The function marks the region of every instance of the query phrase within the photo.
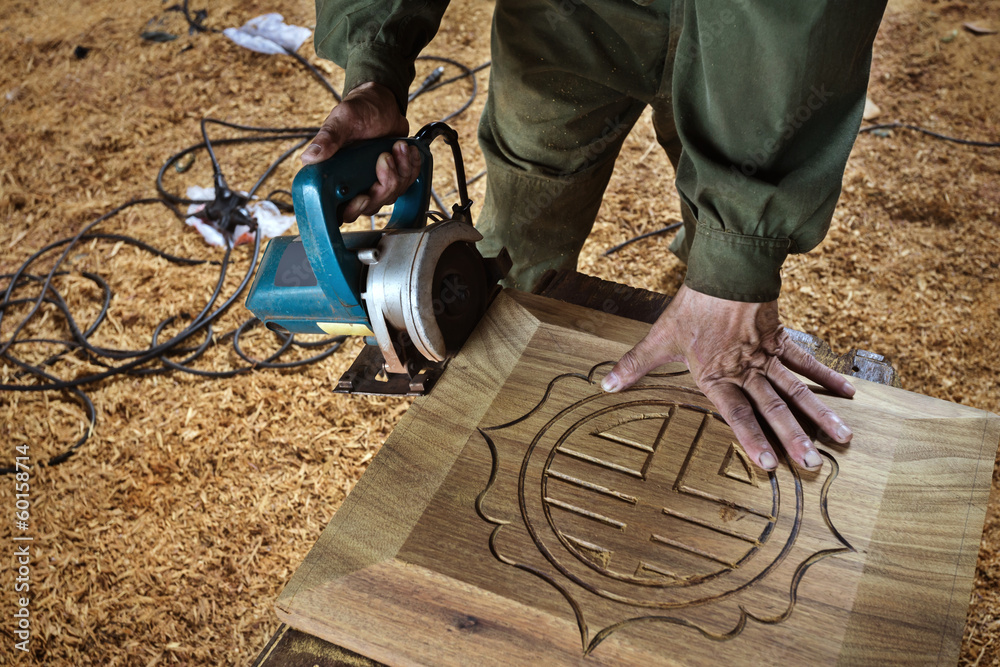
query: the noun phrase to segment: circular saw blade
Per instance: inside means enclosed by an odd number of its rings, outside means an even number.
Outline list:
[[[471,333],[484,313],[489,299],[491,289],[483,257],[472,243],[457,241],[445,248],[438,261],[431,284],[432,304],[435,322],[441,333],[446,354],[457,352]]]
[[[369,267],[365,299],[375,336],[386,362],[388,372],[408,372],[407,361],[414,352],[431,361],[441,361],[457,351],[469,336],[488,306],[495,282],[485,260],[474,245],[482,237],[469,223],[459,220],[449,220],[431,225],[421,230],[403,230],[386,233],[380,242],[377,262]]]

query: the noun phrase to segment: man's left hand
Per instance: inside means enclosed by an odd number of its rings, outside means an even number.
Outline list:
[[[632,385],[653,369],[668,362],[682,362],[686,364],[698,386],[715,405],[749,456],[767,471],[775,468],[778,462],[755,414],[760,415],[778,437],[790,459],[802,468],[815,469],[822,465],[822,459],[789,407],[793,406],[839,443],[849,443],[853,432],[792,371],[818,383],[835,394],[847,398],[853,396],[855,389],[848,381],[799,348],[786,334],[779,320],[777,302],[747,303],[719,299],[682,286],[645,338],[624,356],[601,383],[605,391],[619,391]]]

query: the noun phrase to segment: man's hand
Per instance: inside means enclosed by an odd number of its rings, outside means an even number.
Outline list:
[[[816,469],[823,461],[788,406],[794,406],[837,442],[848,443],[853,433],[836,414],[822,403],[791,371],[801,374],[842,397],[853,397],[854,387],[842,377],[803,351],[787,336],[780,322],[776,301],[764,303],[744,303],[715,298],[682,286],[667,308],[654,324],[648,335],[623,357],[602,382],[603,390],[613,392],[627,388],[658,366],[670,362],[685,362],[699,387],[715,405],[750,457],[767,471],[776,468],[777,459],[755,416],[755,408],[777,436],[790,458],[803,468]]]
[[[392,135],[408,136],[408,121],[400,112],[393,94],[384,86],[374,83],[366,83],[351,90],[329,115],[311,144],[301,156],[302,162],[307,165],[320,162],[332,156],[342,147],[352,142]],[[418,177],[421,160],[420,153],[416,148],[402,141],[396,142],[391,153],[387,152],[380,155],[376,164],[377,181],[367,193],[359,195],[349,202],[343,211],[343,222],[352,222],[362,215],[374,215],[382,206],[397,200]]]

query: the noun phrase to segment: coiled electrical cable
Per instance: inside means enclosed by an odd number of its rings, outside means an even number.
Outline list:
[[[206,260],[179,256],[129,235],[100,231],[100,226],[130,208],[151,205],[163,206],[179,220],[186,218],[180,207],[216,201],[196,201],[168,191],[163,182],[166,171],[188,156],[204,151],[211,162],[216,188],[228,188],[214,146],[251,143],[294,142],[275,157],[245,193],[240,193],[243,202],[254,198],[278,167],[318,133],[319,127],[264,127],[234,123],[206,116],[200,123],[203,140],[172,154],[161,166],[155,178],[156,197],[133,199],[98,216],[71,237],[54,241],[31,255],[12,273],[0,276],[0,316],[0,325],[14,307],[27,307],[29,311],[11,326],[11,332],[0,340],[0,359],[16,368],[0,385],[0,392],[61,392],[81,404],[88,424],[80,438],[40,465],[52,466],[68,460],[87,441],[97,424],[97,410],[83,388],[120,375],[142,376],[181,372],[203,377],[225,379],[257,369],[290,369],[318,362],[337,352],[345,338],[340,336],[313,341],[297,340],[294,335],[276,332],[277,349],[264,358],[255,358],[242,349],[241,336],[261,323],[251,316],[231,330],[217,335],[212,326],[240,299],[251,279],[261,250],[260,234],[254,234],[254,243],[245,259],[247,265],[237,287],[224,296],[224,286],[235,249],[228,244],[221,260]],[[168,316],[155,325],[146,348],[124,349],[94,344],[90,339],[108,319],[114,293],[106,280],[93,272],[74,272],[66,267],[66,259],[82,242],[122,242],[178,266],[217,265],[219,270],[212,291],[195,316]],[[414,98],[468,78],[472,91],[460,107],[446,114],[442,120],[452,119],[470,108],[479,93],[475,73],[489,66],[489,62],[473,68],[453,59],[422,55],[421,59],[443,63],[434,79],[415,90]],[[99,289],[99,306],[91,321],[82,327],[55,283],[72,273],[87,279]],[[53,306],[71,333],[68,339],[21,337],[30,323],[41,315],[43,305]],[[246,365],[218,372],[191,367],[214,345],[230,342],[237,355]],[[59,377],[52,369],[68,355],[74,355],[104,370],[70,378]],[[20,351],[41,345],[56,345],[64,348],[37,363],[28,363]],[[272,189],[266,198],[284,212],[292,212],[291,193],[285,188]],[[305,58],[289,51],[339,102],[341,97],[326,78]],[[193,31],[219,33],[203,24],[204,14],[191,15],[186,0],[181,9]],[[240,136],[212,139],[208,127],[215,126],[238,132]],[[281,358],[297,348],[316,351],[306,358],[285,361]],[[185,326],[168,338],[163,332],[182,319]],[[33,271],[37,264],[54,257],[47,272]],[[458,74],[442,80],[445,65],[458,69]],[[2,466],[0,474],[13,473],[16,467]]]

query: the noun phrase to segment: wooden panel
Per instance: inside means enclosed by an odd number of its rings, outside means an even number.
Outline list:
[[[1000,428],[996,415],[859,380],[854,400],[822,397],[850,423],[856,435],[850,447],[819,444],[825,463],[818,472],[801,472],[784,462],[771,474],[754,467],[682,367],[664,367],[630,391],[606,396],[598,381],[649,326],[535,296],[504,292],[430,396],[416,400],[277,601],[278,615],[290,625],[388,664],[616,664],[863,663],[956,663]]]

